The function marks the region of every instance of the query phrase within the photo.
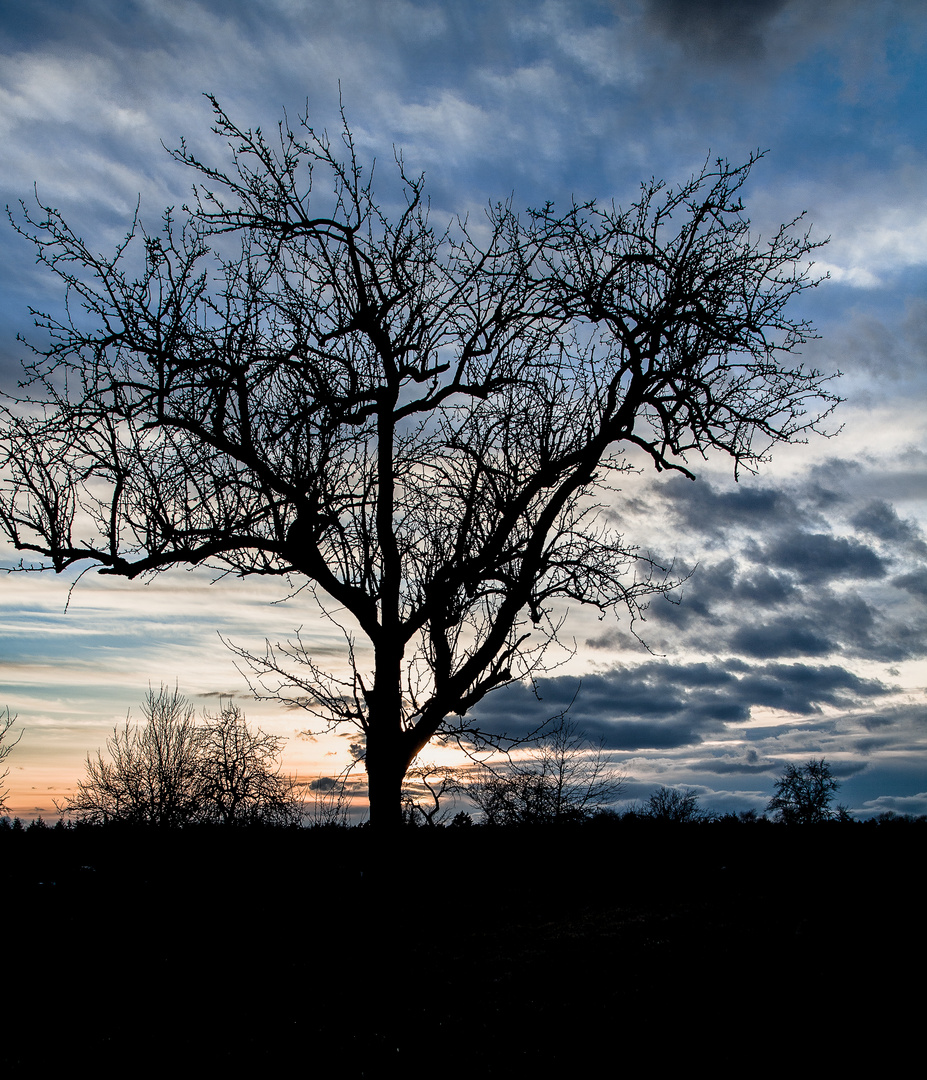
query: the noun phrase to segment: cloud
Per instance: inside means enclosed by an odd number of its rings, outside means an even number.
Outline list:
[[[659,482],[652,486],[653,500],[642,498],[640,512],[649,523],[665,505],[679,526],[661,542],[673,536],[682,547],[674,570],[689,576],[670,598],[655,598],[647,612],[643,635],[651,647],[683,655],[692,651],[739,652],[750,659],[859,657],[891,663],[927,655],[927,625],[922,604],[927,588],[924,541],[917,521],[902,516],[888,499],[871,497],[877,489],[897,496],[920,483],[920,458],[895,455],[893,461],[830,459],[775,487],[755,480],[757,497],[751,497],[750,482],[725,491],[715,483]],[[728,553],[717,562],[705,557],[694,568],[687,559],[720,543]],[[622,647],[620,637],[607,632],[588,639],[592,648]]]
[[[827,159],[812,173],[796,168],[788,179],[780,178],[787,186],[776,191],[765,189],[756,192],[750,202],[751,217],[759,231],[768,232],[780,207],[789,205],[806,211],[805,223],[813,223],[813,238],[827,243],[815,253],[814,277],[830,276],[819,290],[822,314],[826,314],[829,297],[844,293],[841,311],[845,315],[847,303],[869,304],[869,294],[900,286],[912,297],[921,297],[920,278],[927,260],[927,217],[922,190],[925,158],[921,141],[898,135],[898,143],[890,157],[877,145],[861,140],[849,161],[838,156]],[[848,333],[847,323],[838,321],[827,331],[827,338],[851,338],[865,329],[861,321]],[[853,185],[846,184],[846,171],[851,168],[856,175]],[[880,311],[885,297],[871,297]],[[888,326],[898,325],[894,314]],[[850,289],[858,295],[845,296]]]
[[[922,601],[927,601],[927,568],[919,568],[918,570],[903,574],[893,579],[892,584],[897,587],[905,590]]]
[[[760,622],[742,626],[729,636],[729,643],[731,648],[748,656],[759,659],[768,659],[778,657],[823,657],[837,651],[838,645],[835,640],[821,633],[815,621],[808,616],[784,616],[769,622]]]
[[[732,592],[733,599],[751,604],[752,609],[778,607],[798,597],[798,589],[786,576],[775,574],[764,567],[759,569],[745,572],[737,579]]]
[[[885,795],[867,801],[861,808],[867,817],[874,817],[884,814],[919,817],[927,815],[927,792],[918,792],[917,794],[906,796],[897,796]]]
[[[803,716],[820,715],[825,707],[850,708],[893,692],[881,681],[862,678],[842,666],[775,663],[752,665],[735,658],[684,664],[653,662],[586,675],[580,680],[564,676],[536,680],[536,694],[519,682],[492,693],[473,711],[472,721],[479,729],[514,738],[525,738],[551,718],[566,710],[592,741],[602,740],[607,749],[622,750],[668,749],[697,745],[707,738],[722,736],[729,726],[747,724],[753,708],[761,707]]]
[[[697,772],[720,776],[762,776],[773,774],[777,771],[777,763],[772,761],[756,762],[756,754],[753,750],[754,760],[739,760],[727,757],[709,759],[699,762]]]
[[[916,544],[920,554],[927,554],[927,547],[920,538],[920,531],[914,523],[901,520],[892,506],[882,499],[872,499],[851,517],[850,522],[856,527],[882,540],[906,544]]]
[[[821,581],[837,578],[875,579],[884,577],[887,571],[886,562],[871,548],[852,537],[794,531],[763,545],[753,546],[750,552],[751,561],[773,566],[793,572],[804,581]]]
[[[694,482],[681,476],[675,476],[657,485],[657,494],[666,501],[672,513],[685,528],[698,530],[708,536],[721,537],[734,528],[754,529],[764,527],[769,523],[793,518],[796,511],[794,501],[783,489],[765,485],[740,485],[723,491],[707,480],[699,479]]]
[[[734,59],[755,59],[765,53],[765,33],[771,21],[786,5],[787,0],[704,0],[696,5],[684,0],[649,0],[647,6],[650,22],[668,38],[679,44],[685,54],[701,61],[730,62]]]
[[[921,530],[915,521],[901,519],[893,506],[883,499],[873,499],[868,502],[849,518],[850,523],[859,530],[881,541],[894,560],[921,560],[927,558],[927,544],[924,540]]]
[[[838,366],[858,384],[857,397],[867,403],[890,401],[889,408],[898,408],[894,400],[900,394],[908,395],[912,402],[927,392],[927,300],[920,296],[905,296],[901,315],[893,313],[887,318],[879,306],[854,307],[839,325],[827,328],[821,341],[815,342],[811,355],[812,362],[827,367]]]

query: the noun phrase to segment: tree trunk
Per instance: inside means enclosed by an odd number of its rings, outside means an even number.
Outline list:
[[[388,714],[370,715],[366,744],[365,764],[368,780],[368,792],[371,826],[379,831],[385,830],[394,831],[402,825],[402,786],[412,759],[415,755],[407,732],[402,731],[400,720],[400,711],[398,706]]]
[[[396,829],[402,824],[401,803],[402,785],[406,769],[400,765],[397,754],[372,753],[368,744],[366,760],[371,827],[378,829]]]
[[[410,756],[407,737],[402,726],[403,707],[401,681],[402,648],[397,617],[389,620],[394,632],[382,634],[375,647],[375,671],[373,692],[369,695],[365,760],[367,774],[371,826],[379,831],[399,829],[402,822],[402,784],[414,754]],[[398,589],[384,587],[383,592],[395,592],[393,608],[398,608]]]

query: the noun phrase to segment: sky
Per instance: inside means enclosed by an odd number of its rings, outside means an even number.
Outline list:
[[[673,600],[656,597],[634,639],[625,623],[565,612],[572,655],[535,685],[503,687],[480,705],[480,722],[525,732],[564,707],[626,777],[621,805],[631,805],[661,785],[691,787],[713,811],[763,810],[785,765],[825,756],[842,786],[838,797],[856,816],[927,812],[927,291],[927,13],[919,0],[615,0],[611,2],[374,0],[141,0],[0,0],[0,196],[11,207],[37,192],[102,252],[116,246],[139,203],[143,221],[184,202],[191,178],[166,152],[184,137],[198,151],[211,154],[209,92],[244,126],[265,126],[308,109],[315,127],[338,128],[339,96],[361,157],[389,163],[397,147],[413,171],[424,171],[434,219],[480,213],[489,201],[512,198],[516,208],[594,198],[628,203],[649,177],[682,183],[712,157],[742,163],[754,149],[765,151],[744,192],[747,214],[763,236],[803,211],[823,241],[815,270],[830,277],[793,309],[818,327],[802,354],[808,365],[840,374],[832,437],[779,449],[755,476],[735,477],[723,460],[696,462],[697,481],[646,470],[625,480],[608,511],[631,542],[671,565],[685,582]],[[254,698],[224,639],[250,649],[300,633],[321,656],[340,656],[338,633],[277,583],[214,580],[204,572],[176,571],[145,586],[95,576],[8,573],[0,578],[0,704],[18,715],[23,738],[7,760],[10,809],[24,817],[51,816],[81,773],[83,761],[140,702],[149,684],[177,683],[200,709],[215,710],[222,695],[235,697],[255,724],[289,737],[284,764],[304,778],[335,775],[349,763],[348,739],[305,737],[312,718]],[[0,390],[15,390],[32,308],[60,304],[59,284],[38,266],[28,246],[7,226],[0,244]],[[15,567],[16,555],[3,548],[0,567]]]

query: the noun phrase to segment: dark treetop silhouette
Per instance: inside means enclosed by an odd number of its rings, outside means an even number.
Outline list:
[[[57,572],[87,560],[102,572],[136,579],[176,565],[207,564],[237,574],[287,575],[345,614],[350,675],[342,680],[319,669],[301,642],[251,658],[280,694],[290,693],[330,723],[352,722],[364,732],[372,823],[399,821],[402,778],[418,752],[435,736],[467,728],[466,714],[487,692],[536,668],[556,631],[557,598],[634,613],[645,595],[669,587],[664,576],[626,547],[595,505],[608,478],[627,470],[621,444],[642,448],[657,468],[689,472],[685,456],[719,449],[749,469],[773,443],[801,438],[835,403],[821,376],[790,357],[810,329],[784,312],[789,299],[812,286],[807,259],[816,245],[791,222],[766,241],[752,237],[738,196],[756,156],[739,168],[718,160],[676,190],[650,181],[629,210],[587,202],[558,215],[552,204],[519,218],[508,204],[493,204],[477,227],[458,220],[442,232],[431,226],[421,178],[410,176],[398,155],[399,207],[390,218],[375,199],[345,123],[340,146],[302,122],[298,135],[283,123],[277,140],[236,126],[213,100],[216,132],[230,145],[228,172],[203,163],[182,143],[173,156],[199,174],[192,205],[151,234],[137,220],[112,258],[98,255],[48,206],[14,221],[69,292],[67,318],[32,312],[48,339],[36,346],[19,399],[5,411],[2,527],[18,550],[45,557]],[[369,673],[355,641],[365,639],[373,653]]]
[[[812,759],[802,765],[787,764],[785,771],[776,779],[774,796],[767,805],[767,811],[773,814],[778,821],[788,824],[814,824],[840,817],[841,811],[832,809],[831,804],[841,784],[834,778],[829,764],[822,758]],[[841,812],[845,818],[848,814],[844,808]]]

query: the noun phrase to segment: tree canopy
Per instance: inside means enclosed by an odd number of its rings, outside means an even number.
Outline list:
[[[833,819],[836,815],[831,805],[840,784],[833,774],[830,766],[825,759],[811,759],[802,765],[788,764],[776,782],[774,795],[767,806],[767,811],[772,813],[778,821],[788,824],[813,824]]]
[[[678,187],[647,181],[629,209],[595,202],[516,213],[510,202],[490,205],[483,220],[433,225],[423,183],[396,154],[398,188],[388,205],[377,200],[346,123],[335,142],[309,125],[282,123],[276,137],[238,127],[214,100],[215,131],[228,146],[229,166],[209,165],[183,143],[173,156],[196,175],[191,204],[150,232],[137,216],[114,255],[100,255],[48,205],[13,218],[68,293],[66,317],[34,312],[41,331],[20,392],[3,411],[2,531],[19,551],[60,572],[77,563],[134,580],[174,567],[204,564],[235,575],[273,575],[308,586],[344,627],[348,675],[320,668],[308,640],[246,654],[271,692],[291,696],[330,724],[354,723],[363,733],[373,821],[399,820],[402,776],[434,736],[466,732],[470,710],[491,690],[536,669],[558,630],[562,601],[631,612],[671,582],[624,541],[612,517],[601,514],[610,483],[630,470],[622,450],[635,446],[657,467],[692,475],[693,459],[720,450],[739,468],[754,468],[774,443],[794,441],[814,429],[835,401],[822,376],[792,356],[812,331],[787,310],[788,302],[815,284],[808,262],[816,246],[797,218],[764,240],[752,233],[739,196],[758,155],[737,167],[718,159]]]

